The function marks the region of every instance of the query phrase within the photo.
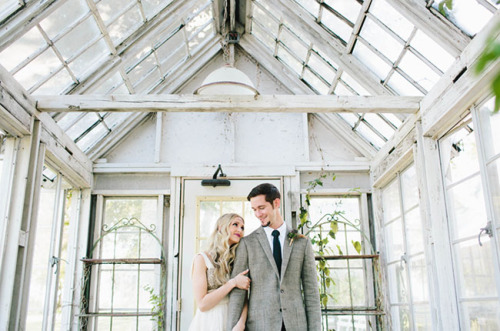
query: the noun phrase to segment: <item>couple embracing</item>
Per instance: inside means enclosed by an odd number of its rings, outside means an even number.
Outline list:
[[[209,241],[208,249],[195,257],[193,265],[193,287],[198,308],[189,330],[194,331],[232,331],[236,330],[263,331],[292,331],[321,330],[320,302],[314,256],[311,244],[308,238],[300,236],[290,238],[291,229],[285,223],[280,212],[281,199],[279,190],[273,185],[265,183],[253,188],[248,197],[254,214],[261,221],[261,227],[244,238],[244,219],[236,214],[224,214],[218,221]]]

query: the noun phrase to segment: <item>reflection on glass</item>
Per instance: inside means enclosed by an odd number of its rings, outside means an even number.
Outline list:
[[[463,304],[462,312],[465,319],[469,321],[467,326],[472,330],[491,331],[495,331],[500,329],[500,305],[497,300],[490,300],[492,301],[469,302]]]
[[[408,303],[408,299],[409,293],[407,276],[406,267],[405,263],[396,262],[389,265],[388,268],[388,282],[390,285],[389,289],[390,299],[391,304]]]
[[[411,257],[411,263],[409,267],[410,274],[412,279],[411,280],[412,298],[415,303],[426,303],[429,299],[429,295],[428,280],[426,263],[424,254],[419,254],[421,255]]]
[[[497,291],[494,274],[494,266],[491,261],[493,262],[491,242],[487,236],[484,236],[482,240],[482,246],[479,246],[476,235],[473,239],[458,244],[456,249],[458,269],[460,270],[461,298],[474,298],[486,296],[488,297],[497,296]]]
[[[404,253],[404,248],[403,239],[404,237],[402,223],[401,219],[399,219],[385,226],[385,240],[387,259],[389,262],[394,261],[399,261],[401,257]]]
[[[467,127],[463,128],[439,141],[439,146],[443,171],[447,184],[451,184],[479,171],[479,165],[475,137],[472,130],[474,125],[470,124]]]

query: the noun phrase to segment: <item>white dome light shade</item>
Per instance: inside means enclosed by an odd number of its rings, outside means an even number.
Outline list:
[[[225,66],[216,70],[209,74],[202,84],[194,93],[200,95],[257,95],[259,94],[246,74],[236,68],[229,66]]]

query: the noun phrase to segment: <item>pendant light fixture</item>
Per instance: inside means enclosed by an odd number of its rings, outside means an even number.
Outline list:
[[[221,45],[223,53],[224,65],[211,73],[206,77],[202,84],[194,93],[200,95],[252,95],[254,96],[259,94],[249,77],[241,71],[235,68],[232,62],[234,62],[234,43],[237,43],[239,39],[237,33],[235,33],[235,20],[231,20],[230,33],[227,33],[228,15],[228,0],[224,0],[224,7],[223,20],[221,29]],[[232,38],[228,38],[230,34]],[[236,34],[236,38],[232,36]],[[230,58],[233,59],[230,63]]]

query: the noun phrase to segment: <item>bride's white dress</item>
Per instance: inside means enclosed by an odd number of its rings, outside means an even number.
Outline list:
[[[218,304],[208,311],[202,312],[197,308],[195,316],[190,324],[189,331],[222,331],[226,329],[228,306],[229,301],[228,296],[225,296]],[[205,253],[201,253],[207,267],[207,282],[208,292],[218,289],[214,285],[214,267],[212,263]]]

